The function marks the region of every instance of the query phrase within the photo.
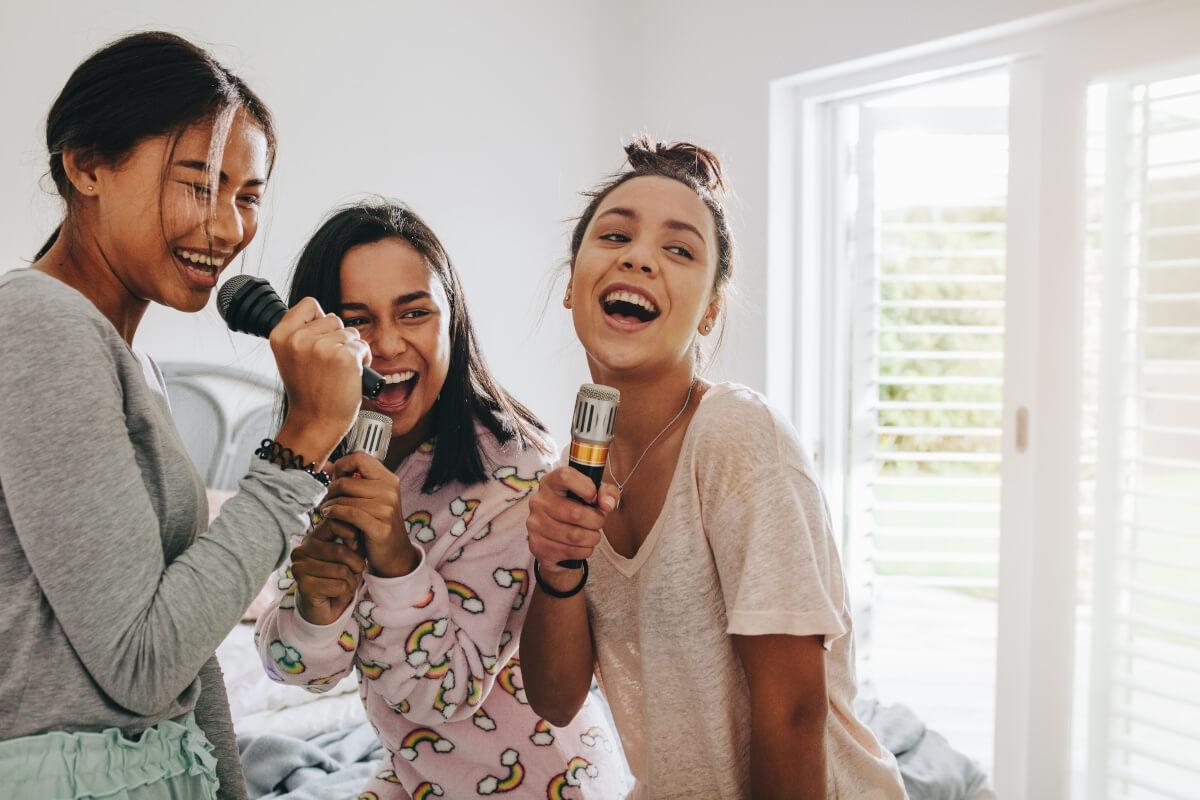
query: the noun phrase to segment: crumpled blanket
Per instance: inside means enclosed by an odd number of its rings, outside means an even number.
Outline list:
[[[994,796],[984,772],[972,759],[952,748],[945,738],[936,732],[928,729],[910,708],[901,704],[884,705],[875,700],[860,697],[855,704],[855,713],[873,732],[882,745],[896,756],[909,800],[991,800]]]
[[[355,727],[322,734],[306,741],[283,735],[267,734],[251,738],[239,737],[238,743],[250,797],[274,800],[341,800],[355,797],[372,777],[378,765],[387,755],[369,724],[363,723]]]

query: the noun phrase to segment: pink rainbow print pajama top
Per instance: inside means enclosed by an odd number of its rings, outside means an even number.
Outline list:
[[[409,537],[424,555],[410,575],[387,579],[366,574],[354,601],[340,619],[324,627],[307,623],[295,608],[295,583],[286,564],[277,583],[281,596],[259,620],[255,636],[260,657],[271,679],[320,692],[334,685],[353,668],[359,672],[359,691],[370,721],[391,758],[358,797],[370,800],[398,798],[583,798],[603,800],[624,796],[625,776],[618,743],[598,702],[591,698],[568,728],[554,728],[535,714],[526,701],[516,649],[534,575],[525,530],[529,496],[551,461],[533,448],[501,447],[489,431],[477,429],[488,480],[476,485],[449,484],[428,495],[420,491],[432,459],[432,446],[426,443],[397,468]]]

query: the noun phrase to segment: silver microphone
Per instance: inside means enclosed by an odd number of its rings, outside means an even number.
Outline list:
[[[370,411],[360,411],[346,439],[345,453],[364,452],[382,462],[386,456],[392,433],[392,419],[384,414]]]

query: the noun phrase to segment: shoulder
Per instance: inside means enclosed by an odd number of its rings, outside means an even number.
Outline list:
[[[47,361],[52,361],[58,368],[91,373],[100,369],[107,371],[120,361],[125,347],[117,332],[94,304],[80,293],[61,281],[32,269],[18,269],[0,275],[0,337],[5,343],[4,351],[21,360],[31,369],[45,370]],[[38,358],[38,353],[46,353],[46,360]]]
[[[811,461],[795,428],[785,416],[756,391],[741,385],[723,383],[711,386],[693,420],[691,455],[697,477],[702,484],[718,484],[729,489],[749,475],[764,470],[797,472],[811,480],[814,474]]]
[[[21,268],[0,275],[0,323],[11,329],[39,330],[53,327],[59,334],[75,329],[90,330],[102,337],[105,329],[111,327],[94,304],[77,291],[61,281],[33,269]]]
[[[545,449],[540,449],[531,443],[521,444],[514,438],[503,444],[499,442],[491,431],[481,425],[477,425],[477,434],[480,451],[487,475],[487,481],[490,490],[503,495],[519,496],[531,492],[546,472],[553,468],[555,460],[555,447],[547,435],[544,440]]]

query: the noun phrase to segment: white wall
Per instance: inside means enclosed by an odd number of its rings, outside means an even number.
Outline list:
[[[564,436],[570,398],[586,370],[555,290],[539,327],[549,277],[564,258],[570,218],[582,208],[577,192],[618,166],[620,137],[645,128],[661,138],[688,138],[716,149],[727,164],[739,200],[733,216],[741,253],[735,276],[741,299],[716,374],[763,388],[764,369],[768,81],[794,73],[1069,5],[1071,0],[934,0],[771,3],[766,0],[590,3],[585,1],[319,4],[222,2],[169,5],[129,0],[102,3],[73,2],[5,4],[0,11],[0,71],[5,122],[0,135],[0,272],[31,257],[57,219],[58,205],[39,180],[45,172],[43,129],[46,110],[74,66],[99,45],[129,30],[166,27],[206,45],[253,86],[277,114],[282,144],[261,231],[244,267],[281,285],[298,249],[328,208],[361,192],[379,192],[411,202],[442,237],[464,278],[487,355],[502,380]],[[266,345],[227,333],[212,306],[191,316],[156,307],[149,313],[135,343],[160,360],[207,361],[270,370]]]
[[[556,294],[539,329],[547,281],[566,255],[567,220],[582,208],[577,192],[617,166],[618,140],[627,125],[597,98],[612,52],[595,34],[599,21],[587,2],[307,4],[230,2],[179,4],[125,1],[5,4],[0,12],[0,68],[5,122],[0,134],[0,226],[0,271],[30,259],[58,219],[59,203],[38,184],[45,171],[44,126],[46,111],[73,68],[93,49],[131,29],[167,28],[202,43],[249,82],[277,114],[281,146],[258,238],[246,257],[245,270],[263,274],[280,288],[300,247],[330,207],[362,192],[378,192],[404,199],[423,215],[446,244],[463,277],[486,353],[501,379],[563,434],[575,390],[587,369]],[[208,361],[273,371],[266,342],[227,333],[213,304],[195,316],[157,307],[148,313],[135,344],[160,360]]]

